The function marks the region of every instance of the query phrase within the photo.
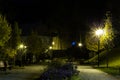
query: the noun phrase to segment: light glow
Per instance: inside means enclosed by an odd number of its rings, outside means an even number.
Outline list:
[[[19,48],[23,48],[25,46],[22,44],[20,44]]]
[[[18,49],[26,49],[28,47],[23,44],[20,44],[18,47]]]
[[[49,49],[52,49],[52,46],[50,46]]]
[[[102,29],[99,29],[95,31],[95,34],[98,36],[102,35],[104,32]]]
[[[74,40],[72,43],[72,46],[75,46],[76,44],[76,42]]]
[[[52,45],[56,44],[54,43],[56,42],[52,42]]]
[[[79,45],[81,48],[82,44],[83,43],[78,43],[78,47]]]

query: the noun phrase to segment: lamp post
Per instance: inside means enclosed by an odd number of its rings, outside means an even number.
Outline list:
[[[97,34],[98,40],[98,68],[99,66],[99,56],[100,44],[100,38],[104,31],[101,29],[99,29],[95,31],[96,36]]]
[[[26,49],[28,47],[23,44],[20,44],[18,48],[20,49],[20,54],[21,52],[20,57],[21,57],[20,60],[20,64],[22,67],[22,61],[23,49]],[[26,53],[25,55],[25,61],[26,59]]]
[[[20,53],[20,66],[22,66],[22,50],[24,47],[24,45],[22,44],[19,45]]]

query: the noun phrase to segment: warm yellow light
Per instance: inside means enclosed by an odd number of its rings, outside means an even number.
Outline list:
[[[54,43],[56,42],[52,42],[52,45],[56,44]]]
[[[20,44],[18,47],[18,49],[24,49],[22,48],[26,49],[28,47],[23,44]]]
[[[19,48],[23,48],[25,46],[22,44],[20,44]]]
[[[98,36],[102,35],[104,32],[102,29],[99,29],[95,31],[95,34]]]
[[[24,48],[27,48],[27,46],[24,46]]]
[[[77,45],[81,47],[82,45],[82,43],[80,43]]]
[[[52,49],[52,46],[50,46],[49,49]]]

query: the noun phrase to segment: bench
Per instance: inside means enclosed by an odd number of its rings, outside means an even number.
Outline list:
[[[8,66],[5,67],[4,61],[0,61],[0,70],[5,71],[6,71],[6,69],[12,70],[11,69],[11,67],[8,63],[8,61],[6,61],[6,65]]]

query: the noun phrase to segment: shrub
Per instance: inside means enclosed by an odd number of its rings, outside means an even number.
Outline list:
[[[49,65],[50,68],[57,68],[63,66],[66,62],[64,59],[56,58],[55,57]]]
[[[77,73],[79,72],[74,68],[73,69],[73,64],[64,64],[63,66],[59,67],[57,66],[56,68],[54,65],[54,68],[50,68],[43,73],[40,77],[39,80],[72,80],[70,79],[75,77],[71,77]]]

